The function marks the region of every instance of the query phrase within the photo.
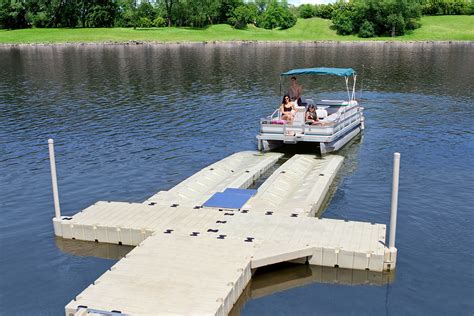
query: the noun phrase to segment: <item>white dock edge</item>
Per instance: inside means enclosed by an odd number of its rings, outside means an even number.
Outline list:
[[[248,210],[236,212],[212,209],[181,207],[167,207],[156,205],[147,205],[138,203],[100,202],[67,220],[61,222],[61,237],[71,239],[94,241],[128,245],[138,245],[154,234],[169,234],[192,237],[207,236],[212,238],[235,239],[258,245],[262,244],[262,250],[255,252],[258,260],[277,256],[280,262],[308,256],[306,252],[301,256],[288,257],[281,256],[281,251],[291,253],[290,249],[296,250],[310,248],[312,253],[308,263],[325,266],[337,266],[352,269],[366,269],[383,272],[386,261],[391,264],[389,249],[385,245],[386,225],[328,219],[320,219],[297,214],[286,214]],[[255,262],[255,267],[267,265]],[[276,263],[272,261],[266,264]]]

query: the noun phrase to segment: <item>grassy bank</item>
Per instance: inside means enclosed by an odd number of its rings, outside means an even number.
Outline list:
[[[368,40],[353,36],[341,36],[331,29],[331,21],[318,18],[304,20],[300,18],[294,27],[286,30],[266,30],[251,26],[245,30],[236,30],[227,25],[214,25],[203,29],[183,28],[159,28],[141,29],[119,28],[83,29],[40,29],[0,30],[0,43],[9,44],[54,43],[71,43],[144,41],[163,42],[187,41],[191,42],[214,41],[239,41],[243,40],[252,41],[348,41]],[[394,38],[386,37],[373,38],[369,40],[422,41],[446,41],[453,40],[470,41],[474,40],[474,16],[430,16],[421,18],[422,27],[404,36]]]

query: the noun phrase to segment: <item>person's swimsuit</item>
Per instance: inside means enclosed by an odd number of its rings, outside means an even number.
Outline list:
[[[291,112],[292,111],[292,107],[291,106],[287,108],[285,105],[283,106],[284,112]]]
[[[316,113],[314,113],[308,112],[308,119],[317,120],[317,116]]]

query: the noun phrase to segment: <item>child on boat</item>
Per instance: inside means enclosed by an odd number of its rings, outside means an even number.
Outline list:
[[[317,115],[315,107],[313,104],[309,105],[305,115],[305,120],[306,124],[311,125],[313,125],[319,123],[318,115]]]

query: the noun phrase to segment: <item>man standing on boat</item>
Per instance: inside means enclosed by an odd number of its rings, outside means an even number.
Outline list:
[[[302,94],[302,88],[297,82],[296,77],[292,76],[294,77],[291,77],[291,84],[288,91],[288,95],[290,96],[291,100],[291,101],[296,102],[298,106],[301,106],[302,104],[301,96]]]

